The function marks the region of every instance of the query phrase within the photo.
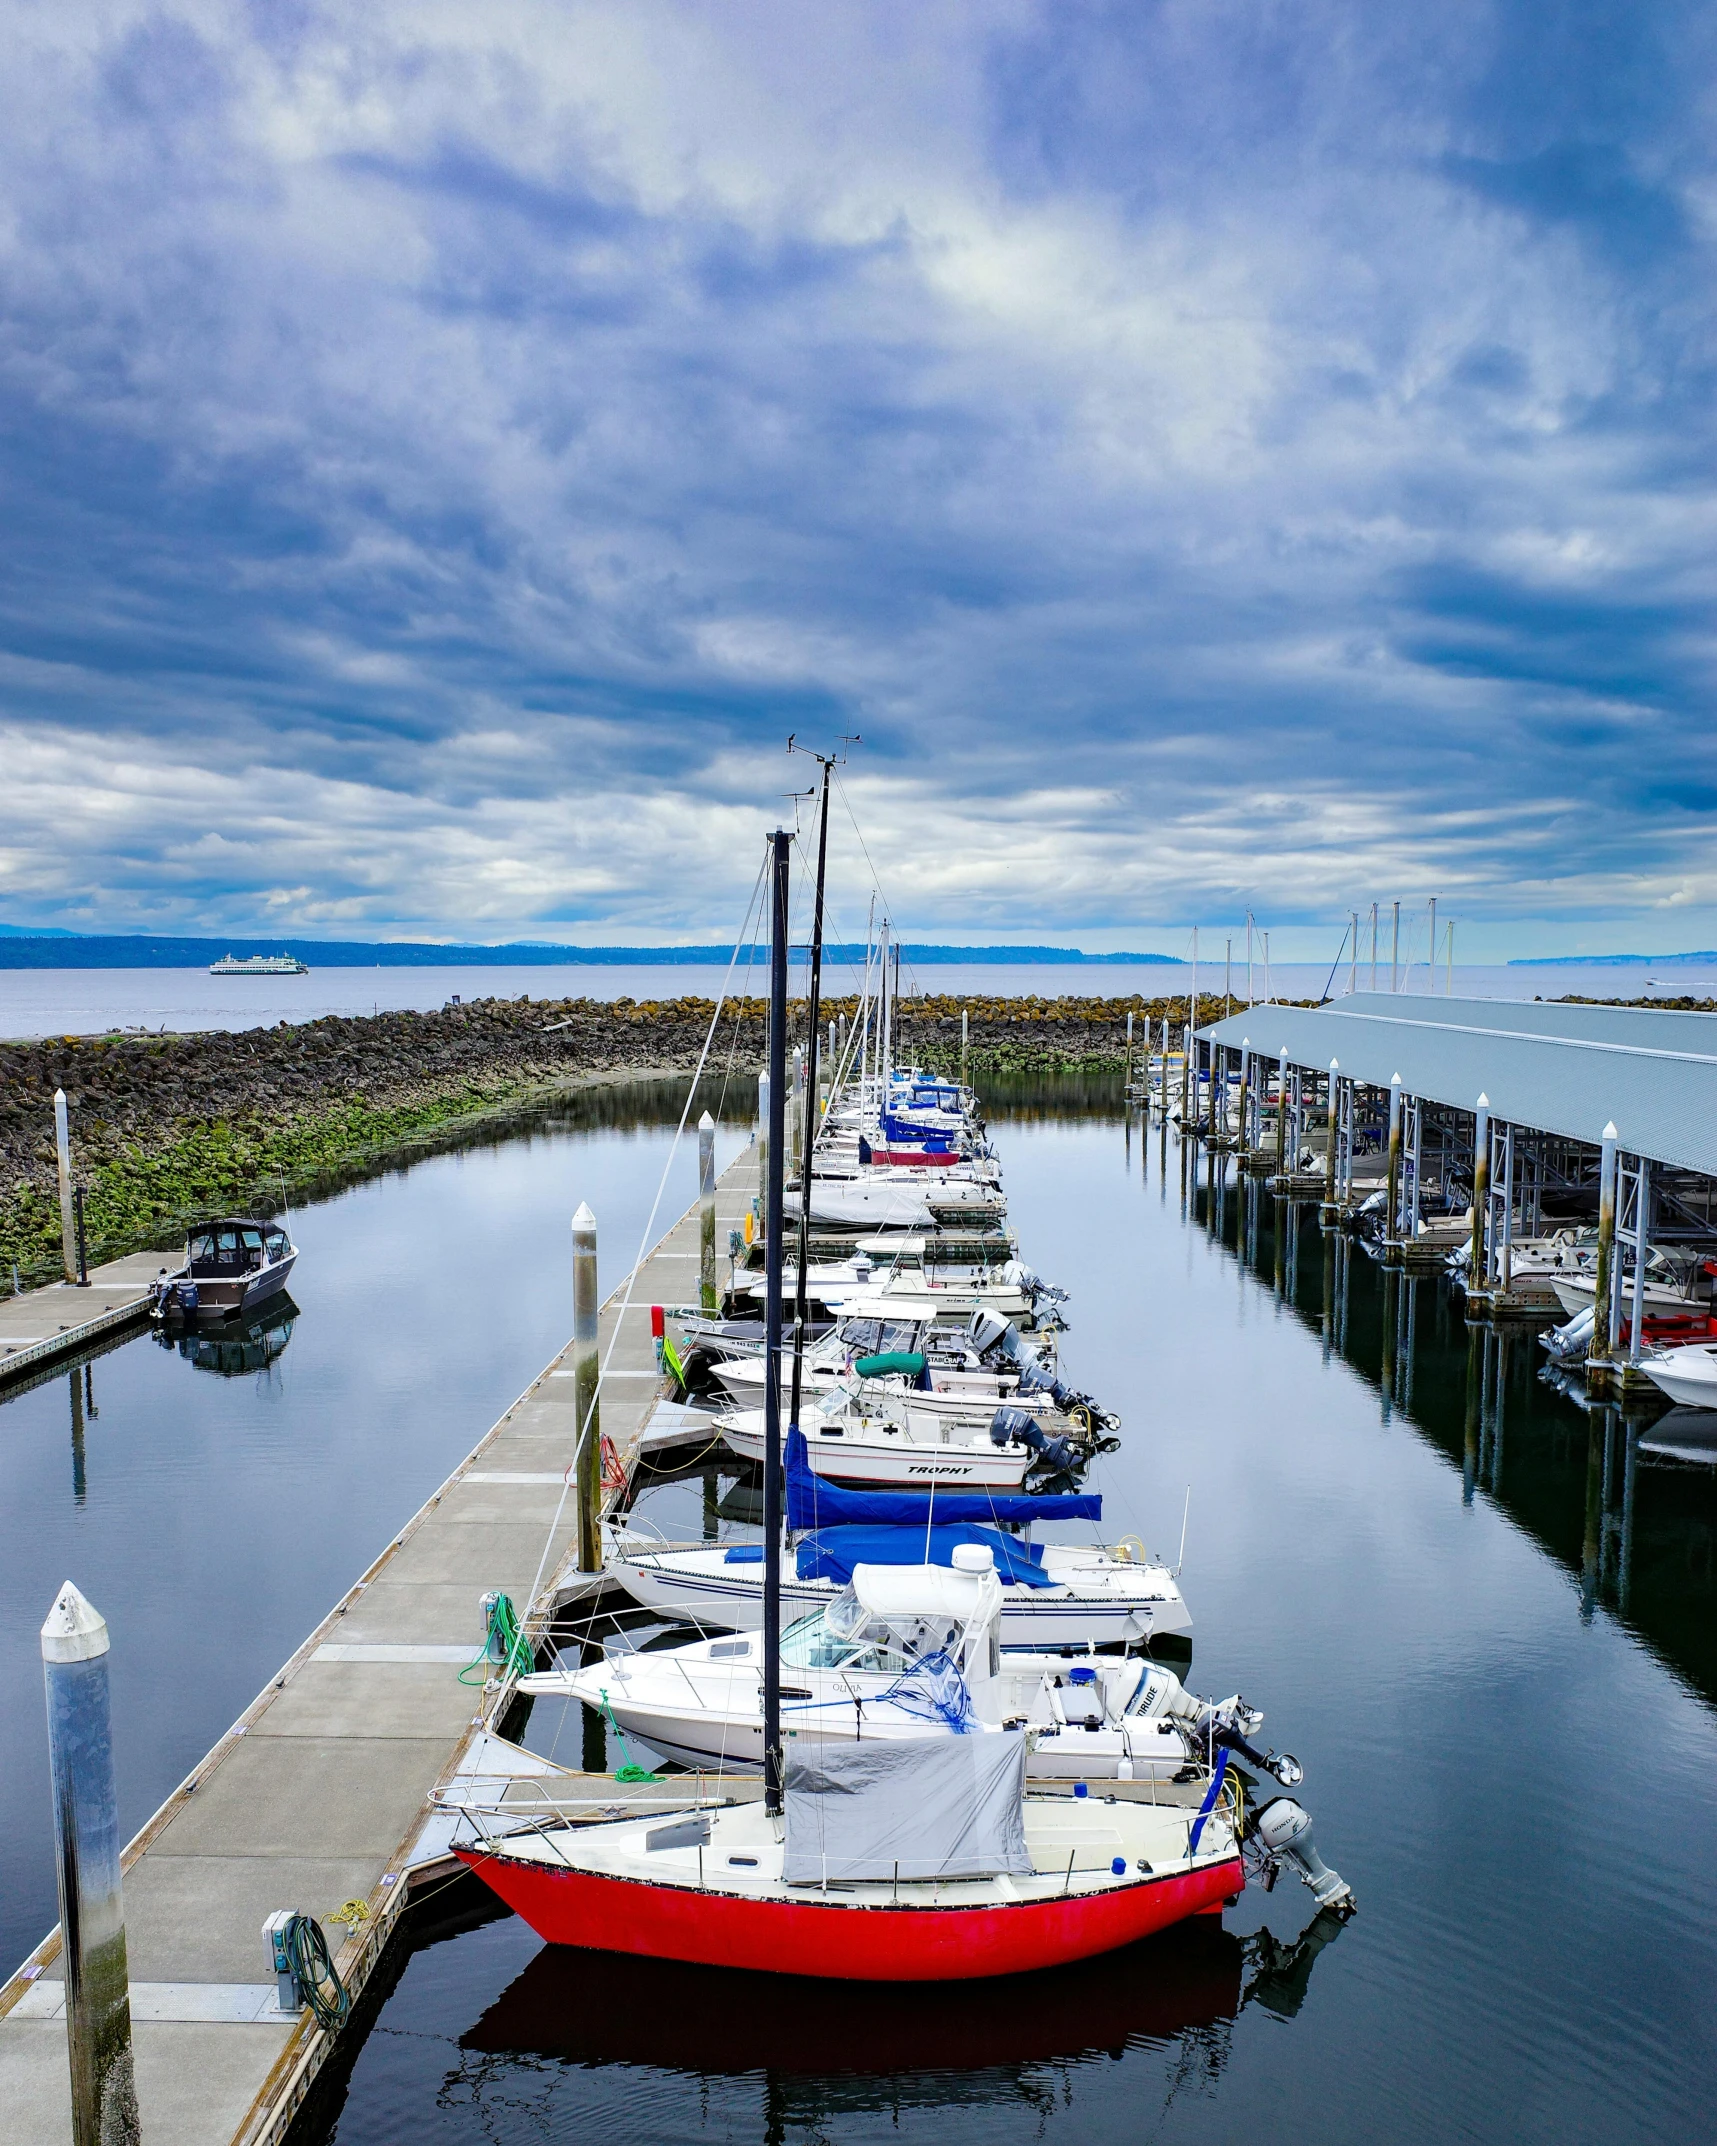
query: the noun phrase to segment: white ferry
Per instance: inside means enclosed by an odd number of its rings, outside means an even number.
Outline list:
[[[275,955],[255,955],[242,959],[229,954],[210,966],[209,973],[213,976],[231,977],[236,976],[270,977],[309,974],[307,965],[296,957],[286,953]]]

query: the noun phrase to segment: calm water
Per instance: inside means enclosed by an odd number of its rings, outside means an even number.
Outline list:
[[[0,1405],[0,1803],[0,1958],[8,1972],[56,1920],[39,1628],[62,1581],[72,1577],[110,1620],[121,1827],[134,1832],[563,1342],[570,1328],[570,1216],[583,1198],[598,1214],[603,1291],[630,1265],[666,1160],[682,1097],[655,1089],[594,1097],[576,1112],[532,1114],[528,1130],[421,1161],[295,1214],[297,1319],[272,1363],[202,1368],[144,1335]],[[696,1198],[695,1137],[681,1146],[662,1205],[662,1228]],[[724,1167],[749,1133],[722,1125],[716,1159]]]
[[[451,996],[637,998],[714,997],[727,972],[717,965],[617,967],[570,965],[545,967],[316,969],[301,977],[220,979],[202,969],[0,970],[0,1038],[92,1033],[132,1027],[178,1031],[259,1026],[389,1010],[441,1008]],[[930,965],[903,976],[906,990],[967,995],[1117,996],[1185,991],[1191,982],[1191,968],[1159,965],[1046,965]],[[1575,968],[1455,966],[1456,993],[1503,998],[1569,995],[1635,998],[1717,994],[1717,963],[1653,968],[1592,964]],[[1344,992],[1355,978],[1349,964],[1278,964],[1268,973],[1260,958],[1252,974],[1255,996],[1312,997]],[[1201,993],[1220,991],[1226,976],[1237,997],[1248,991],[1243,957],[1225,971],[1219,945],[1216,960],[1202,959],[1197,975]],[[1402,988],[1414,994],[1445,989],[1445,971],[1430,980],[1422,959],[1402,974]],[[830,993],[857,992],[863,972],[835,965],[824,980]],[[1370,988],[1369,940],[1357,971],[1358,988]],[[1385,952],[1379,987],[1390,988]]]
[[[1262,2131],[1321,2140],[1632,2141],[1707,2136],[1717,1962],[1716,1499],[1708,1476],[1641,1463],[1637,1427],[1586,1413],[1539,1381],[1529,1341],[1475,1351],[1438,1281],[1403,1289],[1301,1212],[1291,1231],[1254,1187],[1182,1203],[1176,1148],[1092,1106],[995,1108],[1015,1220],[1031,1263],[1073,1290],[1067,1369],[1126,1415],[1124,1448],[1102,1465],[1106,1529],[1174,1550],[1191,1486],[1184,1584],[1197,1622],[1193,1686],[1262,1705],[1269,1739],[1300,1754],[1322,1848],[1359,1892],[1360,1914],[1329,1943],[1298,1950],[1310,1897],[1290,1879],[1205,1927],[1068,1974],[971,1991],[864,1993],[557,1954],[456,1887],[422,1919],[316,2133],[343,2146],[464,2140],[829,2141],[1229,2140]],[[8,1488],[5,1717],[36,1733],[35,1627],[64,1568],[84,1580],[140,1654],[115,1660],[133,1819],[198,1755],[361,1563],[561,1338],[565,1208],[592,1183],[603,1218],[646,1206],[659,1133],[554,1134],[425,1164],[305,1216],[304,1316],[272,1373],[224,1382],[138,1343],[94,1367],[102,1418],[85,1431],[86,1506],[74,1504],[65,1381],[0,1410]],[[8,1760],[7,1910],[18,1882],[49,1898],[40,1748]],[[357,1283],[429,1249],[450,1278],[392,1294],[382,1323]],[[514,1242],[543,1246],[540,1302],[509,1311],[498,1268]],[[184,1652],[142,1703],[126,1686],[178,1636]],[[247,1542],[210,1556],[210,1501],[222,1500]],[[365,1510],[331,1546],[307,1523],[347,1504]],[[51,1919],[51,1900],[22,1919],[14,1955]]]

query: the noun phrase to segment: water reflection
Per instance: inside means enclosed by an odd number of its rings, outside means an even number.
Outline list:
[[[1708,1701],[1717,1697],[1717,1411],[1663,1407],[1648,1400],[1606,1405],[1588,1397],[1581,1383],[1547,1367],[1532,1328],[1466,1324],[1464,1303],[1443,1276],[1384,1266],[1345,1231],[1319,1225],[1315,1203],[1281,1198],[1248,1179],[1229,1197],[1227,1157],[1206,1155],[1201,1187],[1195,1159],[1187,1175],[1190,1217],[1320,1339],[1325,1357],[1344,1360],[1375,1388],[1384,1422],[1398,1416],[1456,1464],[1464,1504],[1487,1498],[1523,1526],[1575,1577],[1580,1614],[1588,1619],[1604,1608],[1624,1618],[1664,1659],[1689,1676]],[[1314,1229],[1322,1242],[1315,1262],[1300,1259],[1300,1240]]]
[[[247,1320],[212,1328],[172,1329],[157,1327],[152,1330],[157,1344],[169,1352],[175,1351],[198,1369],[227,1379],[268,1371],[285,1350],[300,1314],[299,1308],[289,1294],[282,1290]]]

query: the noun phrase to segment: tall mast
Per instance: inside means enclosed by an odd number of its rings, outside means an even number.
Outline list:
[[[816,1137],[820,995],[830,771],[833,762],[823,760],[822,791],[809,978],[805,1116],[802,1144],[801,1185],[789,1425],[799,1428],[803,1355],[808,1306],[808,1271],[814,1150]]]
[[[768,1047],[769,1117],[768,1179],[765,1242],[765,1414],[763,1596],[765,1801],[768,1811],[778,1814],[783,1808],[780,1679],[780,1578],[782,1474],[780,1406],[780,1366],[782,1323],[782,1215],[786,1085],[786,1044],[790,835],[779,829],[771,837],[772,910]]]

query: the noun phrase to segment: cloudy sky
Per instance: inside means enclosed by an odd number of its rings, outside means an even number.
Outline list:
[[[509,0],[8,3],[0,112],[0,921],[98,927],[634,941],[732,937],[790,767],[783,740],[860,733],[844,783],[891,904],[915,934],[1175,949],[1247,907],[1310,953],[1351,904],[1438,894],[1472,953],[1717,945],[1712,606],[1717,545],[1712,10],[1648,0],[1319,0],[1102,4]],[[864,872],[848,829],[840,900],[860,910]]]

